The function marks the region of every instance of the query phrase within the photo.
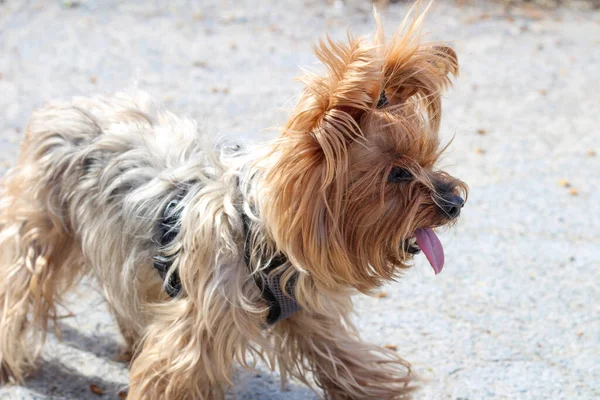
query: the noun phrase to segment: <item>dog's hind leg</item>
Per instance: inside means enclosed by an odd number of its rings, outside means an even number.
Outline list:
[[[46,171],[40,171],[39,165],[23,162],[19,166],[8,173],[0,187],[0,382],[7,381],[22,382],[27,373],[34,367],[46,335],[49,319],[57,319],[56,307],[68,286],[72,285],[80,269],[78,252],[72,239],[63,228],[59,219],[48,210],[50,201],[45,201],[43,190],[39,190],[40,183],[38,178]]]
[[[125,342],[125,344],[118,355],[115,357],[115,361],[121,362],[129,364],[133,359],[134,353],[135,355],[135,350],[139,342],[139,334],[135,328],[131,326],[131,322],[125,318],[119,315],[113,311],[114,318]]]

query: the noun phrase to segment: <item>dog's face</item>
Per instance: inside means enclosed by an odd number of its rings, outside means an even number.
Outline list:
[[[272,155],[277,161],[266,175],[264,208],[265,220],[275,243],[295,264],[307,270],[318,285],[333,289],[340,285],[351,286],[365,292],[394,277],[422,249],[437,274],[443,266],[443,249],[432,229],[456,221],[468,192],[465,183],[434,167],[442,151],[438,137],[441,114],[441,93],[450,84],[449,77],[458,73],[457,55],[447,46],[420,45],[416,32],[418,26],[413,22],[405,35],[398,35],[386,46],[379,31],[375,46],[351,38],[348,44],[328,42],[317,47],[316,54],[327,68],[327,75],[306,74],[302,79],[307,86]]]

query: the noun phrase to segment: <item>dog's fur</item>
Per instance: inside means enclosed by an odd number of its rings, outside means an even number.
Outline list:
[[[0,361],[4,380],[20,382],[35,365],[50,320],[55,320],[63,295],[87,272],[96,276],[132,353],[129,399],[195,399],[222,398],[230,383],[234,361],[250,368],[258,357],[279,368],[284,380],[290,376],[309,384],[313,380],[330,398],[387,399],[401,398],[412,390],[409,365],[393,351],[362,342],[349,320],[353,292],[368,293],[409,266],[411,257],[404,242],[420,227],[440,227],[453,219],[440,210],[441,193],[465,194],[465,184],[433,167],[442,151],[437,134],[441,116],[441,94],[458,68],[455,52],[444,45],[420,44],[420,17],[415,17],[387,44],[380,26],[372,44],[350,37],[347,43],[321,42],[315,52],[327,69],[326,76],[310,73],[301,78],[307,87],[278,139],[265,146],[245,151],[222,145],[208,145],[193,121],[165,112],[143,94],[77,99],[69,103],[56,103],[33,114],[17,166],[5,175],[0,191]],[[251,220],[251,259],[255,274],[277,254],[286,254],[282,284],[295,278],[295,296],[303,310],[269,328],[264,326],[267,309],[244,257],[243,214]],[[180,227],[176,239],[162,250],[157,243],[157,227],[167,204],[179,192]],[[174,256],[170,272],[178,271],[183,293],[169,299],[152,261],[158,251]],[[414,178],[410,182],[391,183],[386,179],[394,165],[410,170]],[[385,92],[390,105],[377,109],[381,91]]]

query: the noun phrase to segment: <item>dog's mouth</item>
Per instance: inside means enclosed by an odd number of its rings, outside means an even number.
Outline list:
[[[404,246],[405,251],[410,254],[415,255],[422,251],[425,255],[433,269],[436,275],[442,271],[444,263],[444,252],[442,244],[432,228],[417,228],[413,237],[406,239]]]

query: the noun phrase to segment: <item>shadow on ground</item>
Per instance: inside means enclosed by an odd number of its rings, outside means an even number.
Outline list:
[[[102,391],[101,396],[105,398],[118,398],[118,392],[127,389],[122,383],[106,380],[99,376],[91,377],[83,374],[63,364],[55,359],[50,360],[42,360],[39,369],[32,378],[27,380],[24,387],[43,398],[62,400],[85,399],[98,398],[100,394],[94,394],[91,389],[90,385],[94,385]]]
[[[108,335],[99,335],[95,334],[91,335],[87,335],[68,325],[64,324],[59,324],[61,332],[61,342],[65,345],[86,352],[90,353],[98,357],[105,358],[116,359],[123,348],[120,342],[115,338]]]
[[[69,366],[69,359],[63,364],[64,354],[73,353],[79,354],[77,359],[87,358],[123,370],[121,375],[127,375],[126,364],[115,361],[121,350],[120,340],[109,335],[87,334],[65,324],[60,324],[62,340],[58,344],[52,336],[48,348],[40,361],[38,370],[29,377],[22,387],[7,386],[0,389],[0,399],[53,399],[57,400],[88,399],[119,399],[128,389],[122,377],[111,373],[109,377],[103,376],[103,368],[90,374],[88,369],[80,369]],[[314,399],[318,396],[307,387],[292,383],[282,390],[278,377],[263,369],[255,371],[244,370],[239,368],[234,375],[234,390],[227,395],[227,399],[248,400]],[[92,390],[92,386],[96,387],[96,393]]]

